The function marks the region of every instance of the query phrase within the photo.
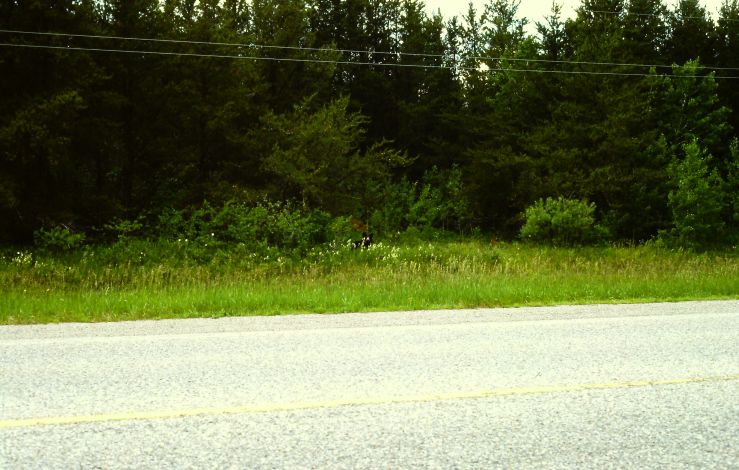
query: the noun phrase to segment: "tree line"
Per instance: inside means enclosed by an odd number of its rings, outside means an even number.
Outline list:
[[[0,242],[24,243],[32,240],[34,231],[61,225],[82,233],[115,221],[141,220],[172,210],[195,210],[205,203],[287,201],[334,216],[352,216],[377,232],[399,231],[415,225],[462,231],[478,229],[513,238],[524,224],[526,209],[553,197],[587,202],[603,235],[611,239],[640,242],[659,236],[705,245],[735,242],[739,229],[739,0],[725,0],[715,21],[697,0],[681,0],[672,8],[660,0],[583,0],[570,20],[556,4],[532,34],[516,0],[490,0],[478,11],[471,5],[460,18],[429,14],[419,0],[0,0]]]

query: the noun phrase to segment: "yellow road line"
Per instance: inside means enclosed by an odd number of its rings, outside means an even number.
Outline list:
[[[700,377],[653,380],[630,381],[607,383],[578,384],[551,386],[504,388],[477,391],[403,396],[394,397],[364,398],[308,402],[280,403],[271,404],[168,410],[161,410],[77,416],[46,417],[0,420],[0,429],[31,427],[38,426],[80,424],[106,422],[141,420],[161,420],[188,417],[261,413],[358,406],[428,402],[521,395],[572,392],[595,390],[622,389],[697,383],[723,382],[739,380],[739,374],[727,376]]]

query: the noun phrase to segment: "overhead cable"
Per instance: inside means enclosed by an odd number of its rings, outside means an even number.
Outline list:
[[[618,11],[596,10],[586,10],[585,13],[587,13],[617,15],[634,16],[655,17],[660,18],[664,15],[660,15],[651,13],[635,13],[628,11]],[[681,16],[678,18],[685,19],[712,19],[702,16]],[[717,16],[715,20],[731,21],[735,22],[739,21],[739,19]]]
[[[318,48],[310,47],[269,45],[249,43],[238,43],[165,39],[115,36],[76,34],[49,32],[37,32],[0,29],[0,33],[24,35],[32,35],[97,39],[105,39],[144,42],[214,46],[274,50],[285,50],[311,52],[360,54],[373,55],[382,55],[400,57],[445,58],[454,57],[449,54],[436,54],[347,49]],[[661,68],[672,69],[672,65],[585,61],[538,59],[517,58],[482,56],[470,56],[469,59],[484,61],[499,61],[514,62],[583,65],[638,67],[649,68]],[[718,67],[698,64],[698,68],[702,69],[739,71],[739,67]]]
[[[361,54],[365,53],[381,55],[402,56],[445,57],[444,54],[410,53],[408,52],[392,52],[368,50],[321,48],[293,46],[266,45],[251,43],[238,43],[184,40],[117,36],[99,35],[77,34],[50,32],[40,32],[9,30],[0,29],[0,33],[4,33],[24,35],[58,36],[67,37],[97,39],[111,39],[129,41],[199,45],[221,46],[243,48],[288,50],[298,50],[320,52],[330,52],[353,53]]]
[[[0,47],[7,47],[71,51],[82,51],[104,53],[117,53],[185,57],[248,60],[283,62],[310,63],[345,65],[431,69],[441,69],[455,71],[488,72],[515,72],[549,74],[588,75],[638,77],[653,77],[660,76],[690,78],[701,77],[694,75],[674,75],[639,73],[617,72],[573,71],[559,70],[522,69],[495,67],[478,68],[454,66],[392,63],[385,63],[299,58],[287,58],[239,55],[190,53],[158,51],[94,48],[5,43],[0,43]],[[739,76],[716,76],[715,79],[739,79]]]

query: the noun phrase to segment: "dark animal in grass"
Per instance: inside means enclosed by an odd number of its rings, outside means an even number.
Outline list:
[[[357,240],[353,242],[353,249],[365,249],[369,247],[372,243],[372,233],[368,234],[365,232],[363,232],[361,240]]]

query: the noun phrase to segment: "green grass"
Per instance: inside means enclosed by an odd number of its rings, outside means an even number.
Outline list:
[[[285,256],[269,251],[256,255],[248,250],[178,251],[175,244],[138,242],[113,247],[91,248],[61,256],[42,256],[24,252],[11,252],[0,258],[0,324],[115,321],[145,319],[342,312],[539,305],[739,298],[739,255],[736,251],[705,254],[661,250],[655,247],[563,249],[512,244],[491,245],[476,241],[458,242],[421,242],[399,245],[379,244],[366,251],[354,251],[338,246],[318,248],[301,256]]]

